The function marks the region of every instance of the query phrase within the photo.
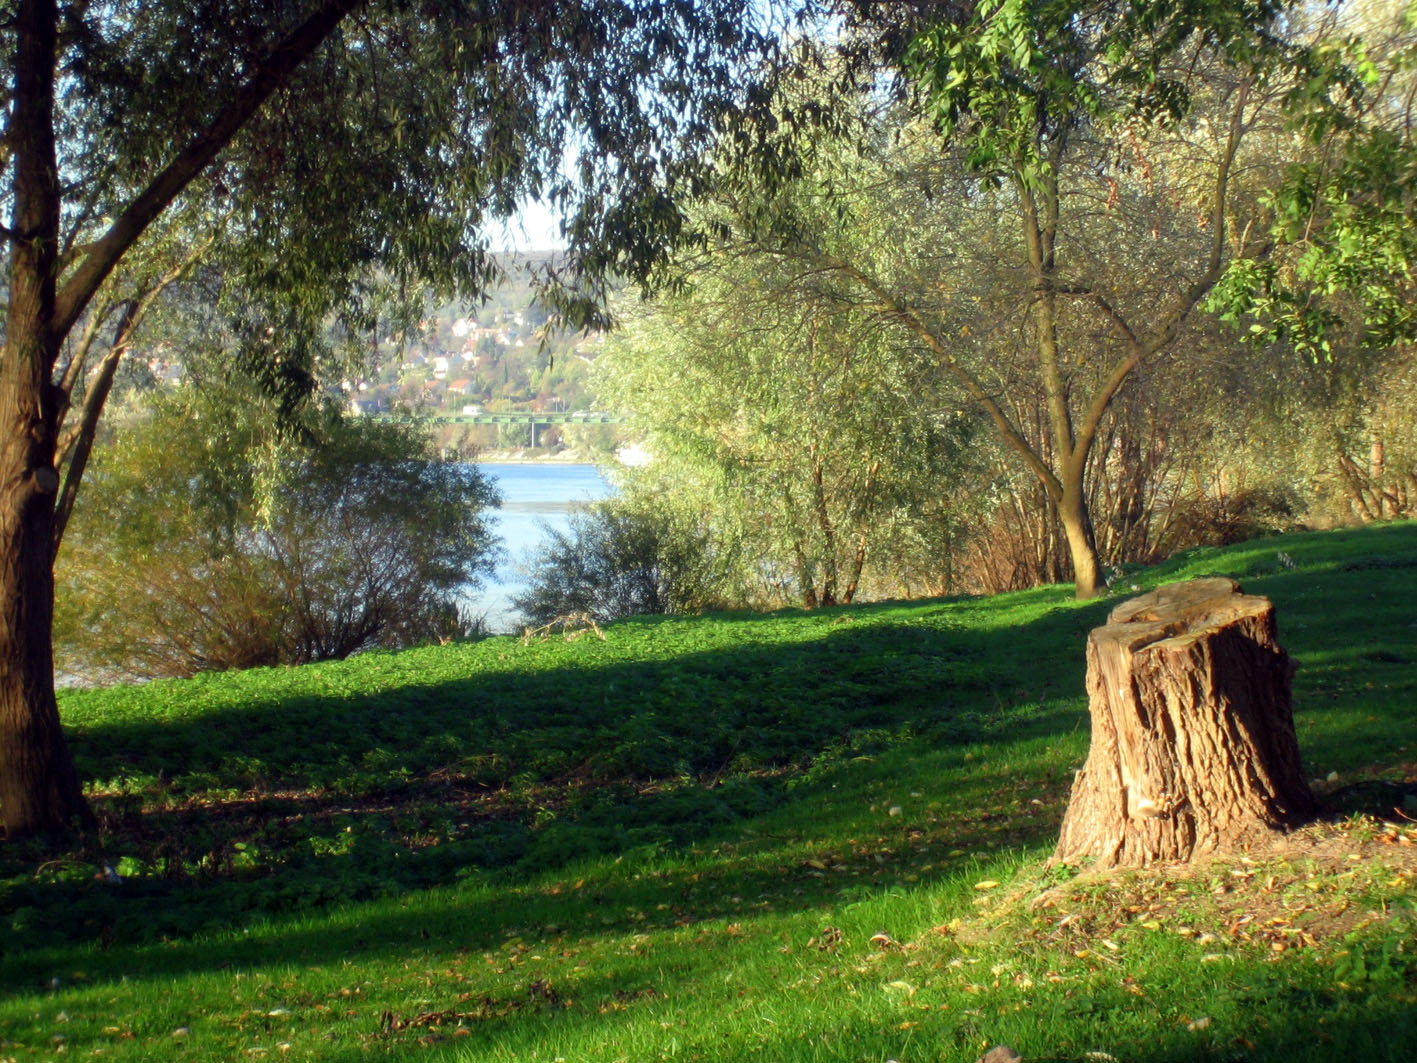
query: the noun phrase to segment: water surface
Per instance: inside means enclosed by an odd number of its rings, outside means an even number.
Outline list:
[[[509,599],[527,588],[525,565],[529,556],[544,539],[547,527],[565,531],[569,525],[569,515],[576,505],[611,495],[612,489],[595,465],[552,463],[478,463],[477,469],[494,480],[504,500],[500,509],[493,514],[493,532],[501,538],[503,556],[494,576],[469,595],[469,604],[475,614],[484,614],[489,628],[494,632],[519,631],[519,618]]]

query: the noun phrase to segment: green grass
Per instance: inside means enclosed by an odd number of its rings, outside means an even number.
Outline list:
[[[1417,525],[1403,524],[1202,549],[1121,578],[1110,601],[1076,604],[1062,587],[981,598],[622,623],[572,642],[507,639],[63,696],[61,708],[105,833],[70,851],[0,848],[0,1061],[65,1055],[121,1060],[671,1060],[972,1061],[991,1043],[1008,1042],[1027,1058],[1147,1060],[1407,1060],[1417,1053],[1417,835],[1391,806],[1417,787]],[[1119,596],[1173,579],[1228,573],[1277,603],[1282,641],[1298,661],[1296,721],[1307,770],[1336,813],[1282,853],[1179,871],[1093,878],[1046,866],[1074,772],[1087,752],[1082,640]],[[94,877],[107,862],[123,881]]]

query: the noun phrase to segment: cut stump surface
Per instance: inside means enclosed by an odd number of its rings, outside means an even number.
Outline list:
[[[1293,663],[1277,642],[1273,604],[1263,597],[1243,594],[1235,580],[1215,578],[1168,585],[1114,607],[1107,624],[1091,632],[1087,648],[1087,679],[1092,735],[1088,759],[1075,781],[1054,859],[1071,863],[1089,861],[1101,869],[1188,861],[1200,855],[1242,849],[1311,818],[1317,805],[1302,771],[1290,700]]]

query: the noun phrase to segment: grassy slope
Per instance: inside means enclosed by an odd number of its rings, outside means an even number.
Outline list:
[[[1091,881],[1043,866],[1087,742],[1081,640],[1108,608],[1047,589],[989,599],[623,623],[572,643],[505,640],[65,697],[63,711],[106,829],[101,847],[58,855],[0,849],[0,1053],[0,1061],[69,1052],[115,1059],[632,1059],[972,1060],[987,1044],[1005,1040],[1028,1057],[1146,1059],[1407,1059],[1417,1053],[1413,832],[1352,815],[1313,829],[1289,853],[1179,873]],[[1330,791],[1359,780],[1416,781],[1417,525],[1399,525],[1202,550],[1131,578],[1139,589],[1177,578],[1227,572],[1277,602],[1283,641],[1299,661],[1296,724],[1310,772]],[[1374,786],[1346,793],[1345,809],[1394,794]],[[92,877],[104,859],[124,877],[117,884]]]

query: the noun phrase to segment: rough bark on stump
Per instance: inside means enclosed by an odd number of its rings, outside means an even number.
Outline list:
[[[1089,757],[1075,781],[1054,859],[1068,863],[1091,859],[1100,868],[1186,861],[1203,854],[1237,849],[1301,821],[1314,813],[1317,804],[1302,773],[1289,693],[1294,665],[1276,640],[1274,609],[1266,598],[1242,594],[1237,582],[1227,579],[1206,579],[1165,586],[1113,608],[1107,624],[1091,632],[1086,652],[1092,735]]]

